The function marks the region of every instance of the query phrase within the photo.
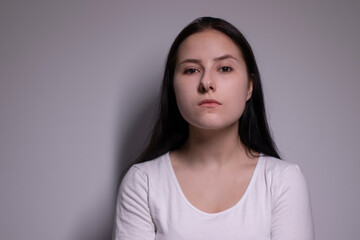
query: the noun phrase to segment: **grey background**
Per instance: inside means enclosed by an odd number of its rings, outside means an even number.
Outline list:
[[[207,15],[225,18],[239,28],[252,44],[262,76],[269,119],[277,143],[285,159],[299,164],[309,182],[317,240],[356,239],[360,236],[360,173],[360,165],[357,151],[360,141],[360,130],[358,126],[360,115],[360,46],[360,1],[354,1],[159,1],[2,1],[0,8],[0,239],[12,239],[93,240],[110,239],[112,228],[117,188],[121,172],[141,148],[150,128],[166,55],[172,41],[179,31],[196,17]]]

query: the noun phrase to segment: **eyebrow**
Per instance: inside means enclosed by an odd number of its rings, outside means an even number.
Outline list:
[[[229,54],[225,54],[225,55],[218,57],[214,58],[214,61],[219,61],[224,60],[230,58],[235,60],[239,62],[239,60],[235,57]],[[179,65],[180,65],[184,63],[199,63],[202,61],[198,59],[186,59],[179,63]]]
[[[221,56],[214,59],[215,61],[219,61],[230,58],[235,60],[238,61],[239,61],[237,58],[229,54],[227,54],[222,56]]]

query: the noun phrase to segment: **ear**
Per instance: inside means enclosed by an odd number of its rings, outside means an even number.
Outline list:
[[[248,85],[248,89],[247,93],[246,100],[247,101],[251,98],[253,89],[253,84],[254,82],[253,78],[254,80],[254,76],[252,73],[251,76],[249,79]]]

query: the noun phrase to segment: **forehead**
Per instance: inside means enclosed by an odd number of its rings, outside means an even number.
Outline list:
[[[178,51],[178,56],[177,60],[179,61],[183,59],[190,58],[215,58],[227,54],[232,55],[236,57],[242,58],[242,53],[238,46],[234,43],[230,37],[219,31],[215,30],[206,30],[201,32],[196,33],[189,36],[180,44]]]

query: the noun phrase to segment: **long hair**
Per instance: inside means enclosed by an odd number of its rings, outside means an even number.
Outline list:
[[[238,130],[241,142],[245,147],[247,152],[251,154],[258,152],[273,157],[280,158],[277,152],[275,144],[271,136],[267,122],[260,76],[253,52],[248,42],[245,38],[233,25],[222,19],[210,17],[202,17],[196,19],[183,29],[176,38],[172,45],[168,54],[162,84],[159,102],[157,118],[152,131],[150,142],[137,160],[137,162],[142,162],[153,159],[167,152],[181,147],[187,140],[189,133],[188,123],[184,120],[179,111],[176,101],[173,83],[174,74],[179,45],[189,36],[202,31],[211,29],[219,31],[231,38],[241,51],[243,57],[246,65],[249,78],[253,83],[253,89],[251,98],[246,103],[244,111],[239,120],[239,126]]]

